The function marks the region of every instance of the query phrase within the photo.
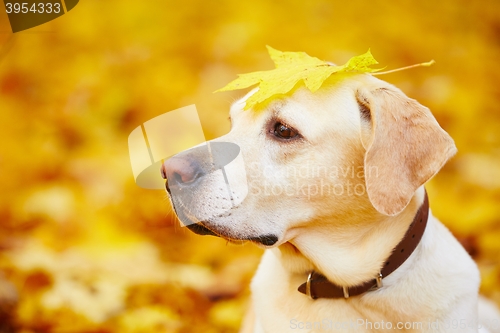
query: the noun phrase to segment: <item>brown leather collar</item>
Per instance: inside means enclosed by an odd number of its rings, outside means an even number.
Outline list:
[[[422,205],[417,212],[414,219],[402,240],[395,248],[390,256],[386,261],[379,274],[375,279],[366,282],[360,285],[352,287],[344,287],[338,286],[328,281],[326,277],[314,271],[310,273],[306,282],[299,286],[298,291],[309,296],[313,299],[320,298],[347,298],[365,293],[365,292],[377,289],[382,287],[382,279],[390,274],[405,262],[414,251],[423,235],[427,223],[429,211],[429,206],[427,192],[425,192],[424,201]]]

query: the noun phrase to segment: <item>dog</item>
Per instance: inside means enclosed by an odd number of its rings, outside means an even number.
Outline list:
[[[428,108],[411,99],[396,87],[369,74],[330,77],[315,93],[299,85],[290,94],[279,96],[253,110],[244,111],[245,102],[255,89],[233,104],[230,111],[231,129],[229,133],[202,146],[180,153],[165,161],[161,170],[171,202],[181,222],[197,234],[218,236],[231,241],[250,241],[266,249],[251,285],[252,305],[240,332],[315,332],[332,331],[355,332],[471,332],[495,330],[478,321],[478,291],[480,279],[476,264],[447,228],[430,213],[424,186],[457,151],[453,140],[440,126]],[[224,147],[232,152],[213,155],[214,150],[225,151]],[[239,161],[233,168],[230,161]]]

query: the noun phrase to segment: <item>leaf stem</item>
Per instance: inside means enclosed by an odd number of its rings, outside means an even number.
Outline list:
[[[387,71],[371,73],[373,75],[380,75],[387,74],[400,71],[417,67],[428,67],[434,64],[435,62],[434,60],[430,60],[432,61],[412,65]]]

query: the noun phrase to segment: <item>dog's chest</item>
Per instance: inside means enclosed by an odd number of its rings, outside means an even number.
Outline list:
[[[257,325],[261,326],[262,332],[315,332],[332,331],[355,332],[370,332],[370,322],[375,323],[381,322],[385,316],[381,308],[377,308],[376,303],[371,304],[362,304],[356,299],[322,299],[312,300],[307,296],[297,291],[297,287],[303,282],[298,278],[290,278],[276,258],[270,253],[266,253],[252,282],[252,293],[257,319]],[[359,309],[367,309],[367,305],[371,308],[369,312]],[[260,332],[257,328],[256,332]]]

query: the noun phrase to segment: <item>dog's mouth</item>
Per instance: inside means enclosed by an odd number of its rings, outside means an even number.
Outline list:
[[[256,237],[252,237],[247,240],[257,243],[258,243],[265,246],[271,246],[275,245],[278,241],[278,237],[274,235],[270,234],[268,235],[264,235]]]
[[[218,237],[225,239],[230,242],[239,243],[250,241],[268,247],[275,245],[278,241],[278,236],[271,234],[245,238],[237,238],[231,237],[227,235],[215,232],[204,225],[203,222],[192,222],[185,225],[188,229],[196,234],[201,235],[208,235]],[[167,191],[173,207],[174,211],[179,218],[184,221],[189,221],[191,220],[186,212],[178,210],[173,202],[173,199],[170,192],[169,188],[167,186]]]
[[[278,237],[274,235],[268,234],[270,235],[264,235],[256,237],[252,237],[241,239],[236,239],[228,237],[227,236],[218,234],[203,225],[199,223],[194,223],[187,226],[188,229],[195,233],[199,235],[210,235],[223,238],[231,242],[239,243],[247,241],[251,241],[262,245],[267,247],[275,245],[278,241]]]
[[[187,213],[183,211],[179,211],[173,203],[172,204],[175,213],[177,216],[186,227],[190,230],[196,234],[201,235],[209,235],[218,237],[222,236],[218,234],[208,228],[201,223],[203,222],[193,222]],[[184,222],[189,222],[187,223],[184,224]]]
[[[217,234],[211,230],[207,228],[203,225],[198,223],[194,223],[186,226],[188,229],[195,233],[199,235],[210,235],[218,237],[220,237],[221,236]]]

